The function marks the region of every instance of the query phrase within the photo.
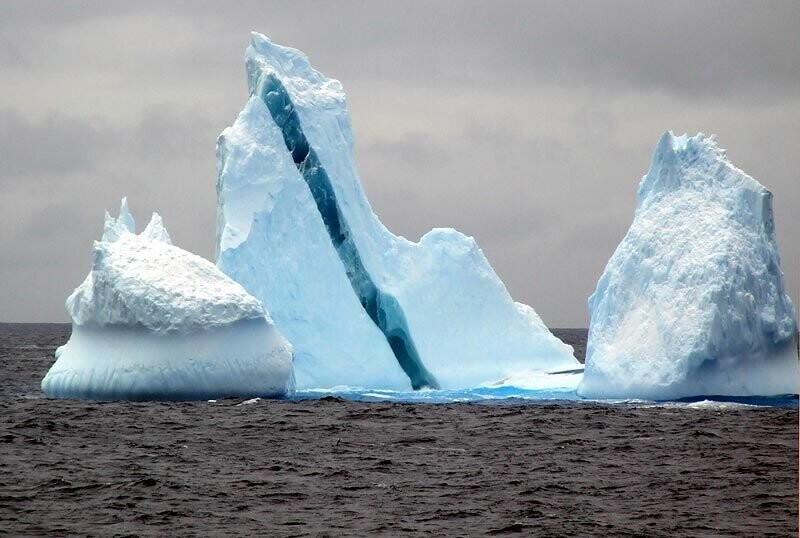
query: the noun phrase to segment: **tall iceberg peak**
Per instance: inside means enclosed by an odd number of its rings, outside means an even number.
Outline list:
[[[771,192],[731,163],[712,137],[699,134],[693,137],[676,136],[667,131],[656,146],[650,169],[640,184],[634,222],[612,256],[589,302],[591,317],[585,374],[578,393],[588,397],[636,397],[662,399],[706,395],[746,396],[798,393],[797,325],[794,307],[786,294],[774,230]]]
[[[299,50],[274,44],[265,35],[252,31],[250,45],[245,52],[245,62],[250,95],[257,95],[264,76],[275,75],[287,89],[296,106],[312,106],[335,109],[346,109],[346,96],[342,85],[338,80],[328,78],[313,68],[305,54]],[[345,114],[349,128],[349,117],[345,110]],[[352,142],[352,137],[347,138]]]
[[[295,343],[298,387],[318,387],[342,384],[381,387],[402,385],[464,388],[501,380],[523,371],[564,370],[577,366],[570,348],[554,338],[535,316],[517,307],[473,240],[453,230],[433,230],[417,244],[391,234],[371,211],[355,167],[350,121],[341,84],[315,71],[301,52],[274,44],[255,33],[245,55],[251,98],[233,126],[223,132],[218,143],[218,266],[262,300],[275,317],[276,325]],[[326,284],[326,293],[311,295],[321,277]],[[302,296],[281,294],[286,289],[297,290]],[[320,341],[318,331],[329,336]]]
[[[74,324],[70,341],[56,352],[56,362],[42,381],[42,390],[50,397],[105,399],[152,399],[167,400],[198,399],[231,396],[282,396],[293,391],[292,351],[290,345],[276,330],[262,304],[208,261],[172,245],[161,218],[155,213],[142,235],[135,235],[133,221],[124,198],[119,217],[114,219],[107,215],[103,239],[94,243],[92,271],[67,300],[66,306]]]
[[[119,215],[116,222],[121,226],[128,230],[131,233],[135,233],[135,221],[130,211],[128,206],[127,197],[123,197],[121,201]]]

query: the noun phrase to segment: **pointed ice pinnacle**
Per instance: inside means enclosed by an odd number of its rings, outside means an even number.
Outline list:
[[[120,206],[119,215],[115,220],[106,210],[105,214],[104,231],[102,237],[102,241],[112,242],[118,240],[124,233],[135,233],[135,222],[128,208],[127,198],[123,196]]]
[[[656,146],[649,171],[641,180],[637,193],[638,204],[642,205],[646,198],[653,199],[657,197],[654,193],[662,194],[679,188],[681,181],[681,163],[676,152],[688,142],[686,136],[678,137],[674,136],[672,132],[668,130],[663,133]]]
[[[168,244],[172,244],[171,239],[163,223],[162,219],[158,213],[154,212],[150,221],[142,233],[143,236],[153,240]]]
[[[104,232],[102,237],[102,241],[112,242],[118,240],[123,234],[128,233],[135,234],[135,221],[129,209],[127,201],[127,197],[123,197],[120,205],[119,216],[115,219],[106,210],[105,215]],[[159,214],[154,212],[142,235],[147,238],[171,245],[172,241],[167,231]]]
[[[122,225],[131,233],[136,233],[136,228],[134,219],[132,215],[129,210],[128,206],[127,197],[123,197],[121,201],[119,216],[117,222]]]

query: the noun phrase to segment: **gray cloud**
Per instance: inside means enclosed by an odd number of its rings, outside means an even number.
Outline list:
[[[114,133],[112,129],[93,121],[67,117],[57,113],[52,113],[40,120],[30,120],[24,117],[18,111],[6,109],[0,111],[0,160],[3,164],[0,174],[0,181],[22,178],[29,179],[38,179],[88,170],[96,166],[114,147]]]
[[[212,1],[171,5],[183,18],[204,15],[210,30],[244,25],[269,31],[275,38],[304,49],[324,68],[335,63],[351,63],[351,69],[417,84],[431,84],[432,80],[457,84],[498,85],[526,88],[531,84],[589,84],[598,92],[630,88],[659,90],[687,97],[738,99],[754,98],[753,93],[787,94],[800,84],[800,36],[794,29],[800,17],[800,4],[792,1],[771,2],[768,9],[758,3],[733,5],[722,0],[699,3],[684,1],[655,5],[629,0],[611,3],[583,2],[408,2],[392,4],[381,2],[356,2],[342,3],[294,2],[289,9],[279,9],[277,4],[244,2],[234,12]],[[354,80],[353,73],[338,70],[348,75],[345,80]]]
[[[426,171],[436,167],[441,166],[452,158],[448,154],[446,141],[436,140],[425,132],[407,134],[400,138],[388,140],[374,140],[366,147],[365,152],[383,161],[386,167],[395,166],[405,164],[420,171]]]
[[[800,4],[790,0],[770,2],[768,9],[757,3],[732,4],[721,0],[698,3],[685,0],[657,5],[629,0],[611,3],[583,2],[413,2],[394,4],[379,2],[322,3],[310,1],[285,2],[239,1],[234,8],[211,1],[185,2],[87,2],[67,5],[49,2],[12,2],[3,4],[0,27],[13,32],[26,64],[61,54],[53,49],[54,35],[104,25],[109,31],[71,36],[94,47],[103,38],[94,56],[112,61],[149,52],[152,65],[194,79],[210,79],[216,73],[230,74],[239,67],[221,59],[240,52],[249,29],[261,29],[280,41],[306,50],[323,70],[334,71],[347,82],[366,77],[426,85],[444,84],[517,87],[523,89],[531,85],[586,84],[601,92],[633,88],[667,92],[689,98],[746,99],[790,93],[800,84],[800,36],[794,29],[800,17]],[[132,34],[112,32],[121,21],[147,21]],[[101,48],[113,49],[115,44],[125,44],[124,54],[106,54]]]
[[[800,246],[793,232],[800,228],[800,185],[796,182],[794,150],[800,143],[800,35],[794,27],[800,18],[799,3],[672,2],[658,5],[636,2],[309,2],[132,2],[114,1],[63,3],[17,1],[0,3],[0,163],[0,242],[11,255],[0,258],[0,320],[66,320],[62,301],[88,270],[91,242],[101,231],[103,209],[114,209],[126,193],[139,222],[159,210],[178,245],[210,258],[214,248],[215,176],[214,145],[217,134],[232,121],[247,99],[242,54],[253,28],[306,52],[318,69],[341,80],[348,92],[361,177],[373,207],[390,229],[415,240],[433,226],[451,226],[475,237],[516,299],[532,304],[551,326],[586,326],[586,300],[607,260],[632,220],[637,182],[647,170],[652,150],[663,130],[716,132],[734,163],[774,190],[777,230],[790,293],[798,301]]]

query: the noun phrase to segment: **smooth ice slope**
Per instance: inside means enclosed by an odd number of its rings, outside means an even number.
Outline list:
[[[634,222],[611,258],[589,302],[591,317],[585,374],[578,394],[594,398],[629,398],[668,399],[703,395],[760,396],[798,393],[797,327],[793,305],[785,292],[773,222],[772,193],[730,163],[713,139],[700,135],[691,138],[665,133],[655,150],[651,168],[640,184]]]
[[[416,244],[391,234],[374,215],[364,195],[353,159],[352,133],[342,85],[312,69],[306,57],[296,50],[275,45],[262,35],[255,33],[245,56],[251,98],[233,126],[224,131],[218,143],[218,266],[266,304],[281,331],[295,344],[298,387],[309,388],[342,385],[382,388],[435,387],[458,389],[496,382],[525,372],[566,370],[579,366],[568,347],[553,336],[529,307],[515,304],[473,240],[451,229],[434,229]]]
[[[290,344],[278,333],[261,303],[207,260],[173,246],[159,216],[155,214],[143,233],[135,236],[134,222],[124,198],[118,220],[106,215],[105,229],[102,240],[94,242],[92,271],[67,300],[66,307],[73,321],[73,330],[70,340],[56,351],[56,361],[42,382],[42,390],[48,397],[112,400],[180,400],[225,397],[285,396],[293,391],[292,353]]]

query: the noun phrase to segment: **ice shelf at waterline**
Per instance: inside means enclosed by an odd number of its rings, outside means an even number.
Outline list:
[[[416,244],[389,232],[373,213],[361,185],[354,160],[351,127],[342,84],[315,71],[302,52],[271,43],[264,35],[254,33],[245,57],[250,98],[233,125],[222,133],[218,142],[218,180],[217,265],[259,299],[273,315],[277,328],[294,344],[297,387],[308,388],[342,385],[404,390],[425,387],[454,389],[477,386],[531,373],[579,368],[570,348],[552,335],[532,308],[514,302],[473,239],[450,229],[433,229]]]
[[[123,198],[119,217],[115,220],[107,214],[102,240],[94,242],[92,271],[67,300],[66,307],[74,323],[70,340],[56,351],[56,361],[42,381],[42,390],[48,397],[108,400],[182,400],[224,397],[272,397],[289,395],[294,391],[291,346],[276,329],[261,303],[207,260],[173,246],[159,216],[155,213],[143,233],[136,235],[134,221]]]
[[[590,398],[629,398],[670,399],[702,395],[743,396],[794,394],[798,393],[797,323],[793,306],[785,292],[773,222],[772,193],[732,164],[712,138],[677,136],[665,132],[656,148],[650,169],[639,186],[638,203],[633,224],[611,258],[589,302],[591,314],[585,374],[577,392]]]

